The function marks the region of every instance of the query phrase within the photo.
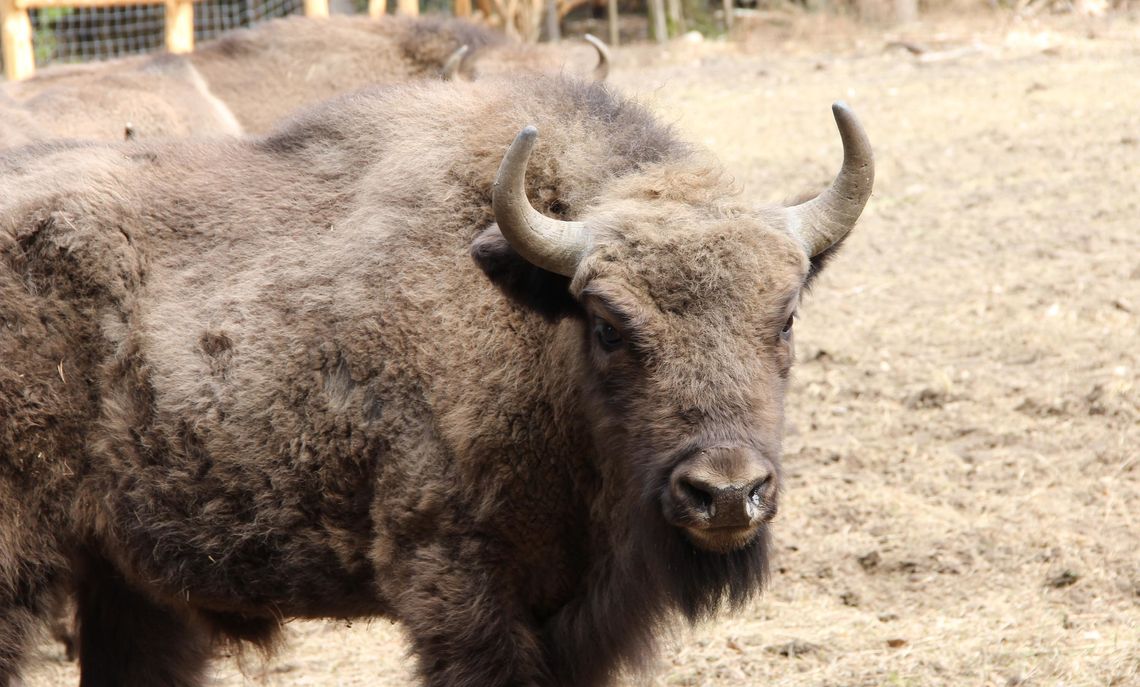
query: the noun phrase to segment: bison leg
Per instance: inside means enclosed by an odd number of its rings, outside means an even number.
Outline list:
[[[0,570],[0,687],[16,687],[23,684],[20,678],[20,668],[27,650],[28,639],[41,629],[45,618],[49,617],[54,608],[53,600],[57,595],[58,577],[41,569],[34,568],[15,580],[5,575],[9,571]]]
[[[31,628],[38,620],[24,608],[10,606],[0,610],[0,687],[16,687],[22,684],[19,678],[19,669],[27,648],[27,641]]]
[[[509,589],[496,575],[472,564],[478,553],[468,550],[420,549],[414,560],[415,572],[408,588],[399,596],[397,614],[408,632],[424,683],[429,687],[532,687],[550,682],[546,672],[542,642],[537,629],[517,603]]]
[[[80,687],[197,687],[203,683],[204,674],[210,655],[209,634],[189,618],[172,609],[161,606],[134,589],[106,561],[94,560],[88,563],[80,577],[78,598]]]

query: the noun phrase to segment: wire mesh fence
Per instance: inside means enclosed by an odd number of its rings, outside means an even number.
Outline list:
[[[165,6],[160,4],[90,8],[70,7],[53,7],[31,10],[30,15],[33,31],[33,42],[36,67],[62,62],[82,62],[160,50],[164,47]],[[252,26],[265,20],[302,12],[304,0],[205,0],[194,4],[195,41],[211,40],[231,29]]]

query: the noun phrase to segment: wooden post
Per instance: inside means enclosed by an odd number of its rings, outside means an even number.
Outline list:
[[[723,0],[724,22],[726,32],[732,30],[734,15],[734,0]]]
[[[613,47],[617,47],[619,43],[619,20],[617,0],[607,0],[607,14],[609,33],[609,45]]]
[[[193,51],[194,43],[194,13],[192,0],[165,0],[165,38],[167,50],[172,53],[188,53]]]
[[[681,4],[681,0],[667,0],[666,5],[667,9],[668,29],[673,36],[679,35],[685,32],[685,23]]]
[[[472,13],[472,5],[471,0],[455,0],[454,5],[454,14],[458,17],[470,17]]]
[[[664,0],[648,0],[648,6],[650,14],[650,25],[652,36],[657,43],[665,43],[668,37],[665,13]]]
[[[3,55],[6,77],[10,80],[18,80],[27,78],[33,74],[35,69],[34,54],[32,43],[32,29],[27,9],[23,7],[17,7],[15,0],[0,0],[0,42],[3,46]]]
[[[917,0],[895,0],[895,18],[897,23],[911,23],[917,21],[919,12]]]
[[[548,42],[557,43],[561,41],[560,24],[560,18],[557,0],[544,0],[543,5],[543,18],[545,25],[546,38]]]
[[[397,0],[397,14],[408,16],[419,16],[419,9],[418,0]]]
[[[303,5],[303,9],[305,17],[325,18],[329,16],[329,0],[304,0]]]
[[[368,5],[368,13],[371,18],[378,19],[386,13],[387,7],[387,0],[369,0]]]

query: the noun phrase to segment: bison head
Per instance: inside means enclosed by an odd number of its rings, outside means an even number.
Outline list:
[[[821,264],[851,230],[870,194],[873,178],[872,155],[867,137],[853,114],[841,103],[833,107],[844,145],[843,167],[832,185],[815,199],[792,207],[755,209],[737,203],[720,178],[665,164],[613,183],[579,222],[553,220],[534,209],[526,197],[524,176],[537,133],[531,126],[519,133],[502,161],[494,187],[492,203],[499,230],[480,237],[475,254],[493,240],[506,245],[530,265],[562,277],[562,291],[577,316],[578,338],[569,344],[598,449],[617,477],[640,494],[638,510],[679,531],[697,548],[716,555],[737,552],[763,539],[766,523],[776,514],[785,391],[793,358],[793,321],[800,295]]]

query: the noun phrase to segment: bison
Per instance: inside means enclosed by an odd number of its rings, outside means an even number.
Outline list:
[[[566,46],[547,44],[531,45],[506,41],[500,41],[487,44],[483,49],[473,50],[465,43],[451,55],[444,64],[442,72],[444,78],[451,79],[460,73],[469,78],[508,75],[529,72],[556,73],[564,69],[567,62],[573,55]],[[591,46],[597,55],[597,61],[592,70],[592,77],[599,81],[605,81],[611,68],[612,58],[609,48],[603,41],[590,34],[585,34],[582,39]]]
[[[161,55],[150,57],[133,57],[86,65],[61,67],[43,71],[29,80],[5,84],[0,106],[0,147],[9,147],[37,140],[68,138],[107,140],[122,140],[128,127],[147,137],[241,134],[242,129],[228,107],[213,94],[200,74],[184,56]]]
[[[211,88],[230,107],[247,131],[265,132],[294,109],[373,84],[393,84],[460,74],[469,77],[480,74],[528,71],[558,72],[566,61],[566,52],[547,46],[529,46],[513,42],[488,28],[460,20],[437,17],[412,18],[388,15],[377,21],[366,17],[335,16],[320,20],[298,17],[281,18],[248,30],[234,32],[217,41],[205,44],[189,58],[205,77]],[[594,38],[600,59],[595,75],[604,79],[609,63],[609,52]]]
[[[535,71],[558,72],[568,53],[552,46],[528,46],[515,43],[484,27],[454,19],[390,17],[377,21],[364,17],[334,16],[322,21],[293,16],[232,33],[185,56],[129,57],[92,64],[51,68],[26,81],[7,84],[0,93],[0,149],[36,140],[66,138],[118,140],[136,133],[141,137],[232,135],[245,131],[262,133],[297,108],[366,86],[429,79]],[[609,51],[597,38],[587,37],[600,57],[593,76],[604,80],[610,65]]]
[[[845,154],[839,175],[819,197],[788,207],[751,204],[710,156],[687,144],[645,110],[597,85],[549,75],[450,83],[437,81],[356,93],[305,112],[262,139],[67,145],[0,156],[0,573],[0,684],[17,676],[29,636],[63,587],[77,597],[82,685],[197,687],[218,641],[271,645],[284,618],[385,616],[403,623],[425,684],[434,686],[599,686],[652,660],[655,636],[673,618],[701,619],[753,597],[766,578],[770,522],[777,508],[784,399],[793,358],[793,318],[805,289],[852,228],[871,192],[873,168],[869,140],[848,108],[834,106]]]

